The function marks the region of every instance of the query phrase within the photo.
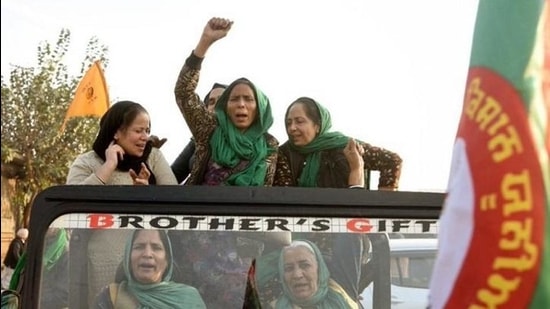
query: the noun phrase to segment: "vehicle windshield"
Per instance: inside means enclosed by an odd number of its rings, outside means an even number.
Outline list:
[[[291,293],[294,282],[300,282],[309,276],[294,269],[302,269],[301,259],[293,260],[294,251],[285,249],[292,241],[303,240],[318,250],[323,261],[315,260],[319,283],[324,263],[331,281],[336,282],[340,289],[352,298],[360,298],[360,294],[377,284],[384,285],[382,278],[390,273],[392,286],[427,289],[435,254],[435,246],[424,249],[422,240],[435,240],[438,230],[437,220],[345,218],[322,217],[175,215],[171,214],[146,214],[70,213],[58,217],[49,227],[44,240],[41,285],[41,308],[56,308],[56,302],[66,298],[70,308],[97,308],[98,304],[117,303],[117,297],[112,290],[118,288],[117,293],[121,293],[121,287],[148,282],[173,282],[195,288],[207,308],[240,308],[248,302],[259,302],[264,309],[281,300],[286,293]],[[367,307],[372,307],[372,296],[361,302]],[[396,243],[395,234],[405,238]]]
[[[155,186],[143,188],[132,186],[60,186],[47,189],[38,196],[33,205],[27,259],[20,289],[23,308],[191,308],[287,308],[320,305],[327,308],[392,308],[394,298],[413,307],[426,305],[428,280],[440,227],[438,220],[444,195],[439,193],[370,191],[341,189],[208,187]]]

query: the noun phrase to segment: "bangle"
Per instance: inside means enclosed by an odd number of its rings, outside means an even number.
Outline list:
[[[106,182],[96,174],[94,172],[94,174],[99,181],[104,185],[106,185]]]
[[[362,189],[365,187],[361,185],[351,185],[347,188],[354,189]]]

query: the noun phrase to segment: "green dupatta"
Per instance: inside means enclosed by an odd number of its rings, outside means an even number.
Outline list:
[[[138,301],[140,309],[160,309],[189,308],[193,309],[198,308],[202,309],[206,307],[198,291],[193,287],[183,284],[171,281],[174,267],[172,247],[165,230],[159,230],[160,236],[166,246],[167,268],[161,282],[152,284],[143,284],[136,281],[131,273],[131,254],[134,237],[139,230],[135,230],[129,238],[125,247],[123,267],[127,279],[121,282],[120,288],[128,290]]]
[[[284,250],[281,251],[278,266],[280,281],[282,282],[283,294],[277,301],[275,307],[277,309],[285,309],[292,308],[293,304],[303,307],[313,307],[319,309],[341,309],[356,308],[355,304],[350,303],[351,299],[346,300],[346,298],[332,287],[329,270],[319,249],[313,242],[307,240],[301,239],[299,241],[308,243],[314,251],[315,257],[318,264],[318,289],[312,297],[306,300],[301,300],[294,298],[284,279]]]
[[[229,176],[224,184],[239,186],[264,186],[267,167],[265,160],[269,153],[276,150],[269,147],[265,135],[273,123],[273,118],[269,100],[266,95],[246,79],[242,78],[232,83],[223,93],[216,104],[215,111],[218,122],[218,125],[211,138],[210,143],[213,161],[224,167],[235,168],[243,159],[249,162],[246,168]],[[251,86],[255,94],[257,106],[257,114],[256,119],[252,124],[244,133],[238,130],[231,121],[226,113],[226,109],[232,89],[238,84],[246,84]]]
[[[304,146],[296,146],[291,143],[290,144],[291,149],[306,155],[305,164],[298,180],[298,186],[303,187],[316,187],[320,167],[321,151],[330,149],[343,148],[347,145],[349,139],[350,138],[339,132],[328,132],[332,126],[330,112],[317,101],[314,101],[320,113],[321,124],[319,134],[308,144]]]

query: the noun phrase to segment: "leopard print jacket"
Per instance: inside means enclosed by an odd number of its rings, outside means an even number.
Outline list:
[[[207,165],[211,155],[210,151],[209,142],[212,135],[217,126],[217,119],[213,113],[208,112],[197,93],[196,90],[199,79],[202,59],[192,53],[187,59],[179,74],[175,87],[175,94],[176,102],[195,140],[196,145],[195,154],[195,162],[192,167],[189,177],[185,183],[187,185],[199,185],[203,183]],[[275,151],[266,157],[267,171],[264,183],[265,186],[271,186],[273,183],[275,172],[278,152]],[[276,138],[267,133],[265,137],[269,146],[274,149],[278,149],[278,142]]]
[[[398,187],[402,164],[402,160],[399,155],[386,149],[370,145],[369,143],[359,142],[364,150],[363,158],[366,170],[379,171],[379,188],[388,188],[397,189]],[[318,187],[344,188],[348,187],[348,176],[350,172],[349,166],[342,149],[330,149],[321,151],[321,158],[318,182]],[[288,141],[279,147],[279,151],[274,186],[298,186],[298,181],[304,166],[306,158],[305,156],[291,149]]]

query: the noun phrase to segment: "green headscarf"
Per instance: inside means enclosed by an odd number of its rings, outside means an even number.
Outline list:
[[[312,297],[306,300],[300,300],[295,298],[290,291],[284,280],[284,248],[281,252],[278,266],[280,279],[283,289],[283,294],[277,301],[275,307],[277,309],[283,309],[292,308],[292,303],[301,307],[314,307],[318,309],[344,309],[353,308],[342,295],[338,293],[329,287],[330,278],[330,274],[327,266],[319,249],[314,243],[307,240],[300,239],[292,242],[290,246],[294,245],[307,247],[302,244],[295,244],[296,241],[305,242],[313,249],[318,265],[318,289]]]
[[[43,264],[45,269],[48,270],[52,269],[52,268],[60,258],[65,251],[68,245],[69,241],[67,235],[66,229],[59,229],[50,243],[47,239],[45,252],[43,258]]]
[[[173,261],[173,254],[171,244],[165,230],[158,230],[161,238],[165,247],[167,259],[167,268],[160,283],[142,284],[135,280],[131,272],[131,253],[134,240],[140,230],[135,230],[126,243],[123,264],[126,279],[121,282],[121,288],[126,288],[138,300],[140,309],[161,309],[184,308],[206,308],[206,307],[200,295],[196,289],[187,285],[171,281],[174,266]]]
[[[302,97],[293,102],[286,111],[285,119],[288,114],[289,109],[295,104],[299,102],[306,105],[314,103],[319,113],[320,119],[320,130],[317,136],[308,144],[304,146],[296,146],[290,143],[290,148],[302,154],[306,154],[305,165],[298,180],[298,185],[301,187],[316,187],[318,175],[319,174],[321,151],[329,149],[343,148],[347,145],[349,137],[346,136],[339,132],[329,132],[332,125],[330,112],[318,102],[310,98]]]
[[[231,175],[225,182],[227,185],[246,186],[260,186],[264,185],[267,168],[265,160],[269,153],[276,150],[269,148],[265,135],[273,123],[272,111],[267,96],[251,83],[248,79],[240,78],[233,82],[223,93],[218,100],[215,109],[218,125],[213,134],[210,143],[213,161],[222,166],[232,168],[236,167],[242,160],[249,161],[247,167],[240,171]],[[232,89],[239,84],[245,84],[250,86],[254,90],[257,107],[257,112],[256,119],[247,130],[243,133],[236,128],[228,116],[226,110]]]

